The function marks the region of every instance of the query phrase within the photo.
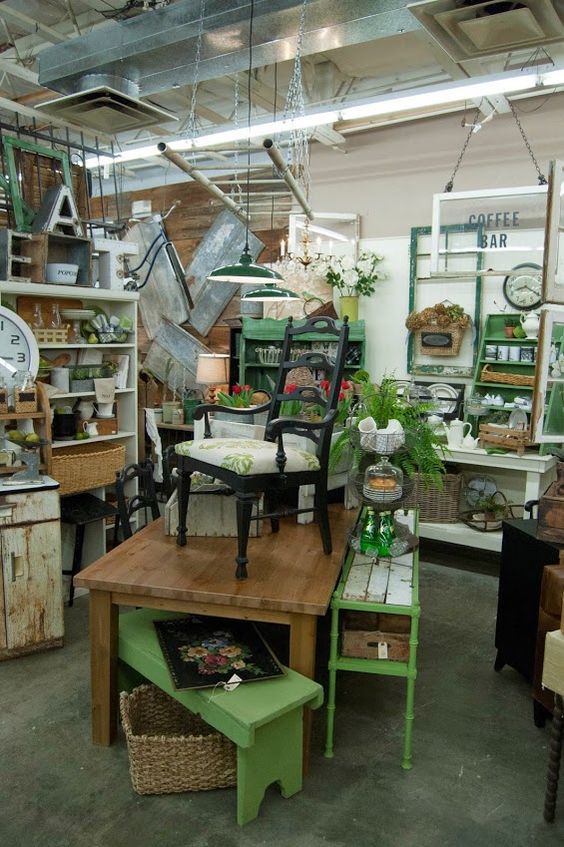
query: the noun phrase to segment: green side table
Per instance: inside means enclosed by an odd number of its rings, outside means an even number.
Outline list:
[[[349,544],[341,578],[334,593],[331,604],[332,611],[330,643],[327,729],[325,757],[333,758],[333,745],[337,672],[342,670],[402,677],[407,679],[407,690],[402,768],[411,769],[411,753],[419,619],[420,615],[419,594],[419,570],[418,549],[393,559],[377,559],[359,554]],[[340,632],[341,615],[343,611],[369,613],[365,629],[353,634],[357,636],[346,643]],[[402,636],[386,632],[386,615],[403,616],[410,631]],[[412,511],[406,514],[396,511],[396,519],[406,523],[413,534],[417,531],[417,514]],[[360,510],[357,528],[362,527],[366,506]],[[378,630],[374,631],[374,620],[378,620]],[[402,657],[395,660],[394,655]]]
[[[153,683],[237,744],[237,823],[242,825],[256,818],[267,786],[277,782],[285,799],[302,789],[302,714],[304,704],[317,709],[323,702],[323,689],[319,684],[289,669],[284,676],[258,682],[245,683],[230,693],[219,687],[179,691],[174,688],[152,621],[186,616],[171,612],[142,609],[120,615],[119,630],[119,655],[122,671],[120,682],[127,679],[127,688],[133,680],[130,669],[137,673],[133,685],[139,682],[139,676]]]

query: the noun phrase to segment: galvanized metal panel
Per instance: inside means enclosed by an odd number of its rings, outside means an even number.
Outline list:
[[[170,321],[163,321],[143,363],[144,368],[154,374],[158,379],[172,387],[180,389],[185,385],[189,388],[196,388],[196,378],[197,361],[199,353],[209,353],[208,349],[190,334]]]
[[[169,258],[165,250],[161,249],[157,255],[146,284],[140,291],[139,307],[144,327],[150,340],[154,338],[165,319],[181,324],[189,320],[189,309],[186,295],[176,278]],[[160,224],[150,221],[134,225],[125,236],[123,240],[137,244],[139,253],[136,259],[131,260],[134,267],[141,261],[153,241],[160,234]],[[144,280],[150,264],[150,260],[139,270],[140,282]],[[150,255],[154,255],[153,249]]]
[[[188,277],[193,277],[191,291],[194,302],[194,308],[190,315],[190,323],[203,337],[207,334],[234,295],[239,293],[240,286],[229,283],[208,281],[207,276],[215,268],[238,261],[245,242],[246,226],[227,210],[223,210],[217,217],[196,249],[187,272]],[[253,233],[249,233],[249,246],[252,257],[257,257],[264,245]]]

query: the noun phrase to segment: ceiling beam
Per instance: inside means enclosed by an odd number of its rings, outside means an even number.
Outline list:
[[[21,79],[29,83],[39,86],[38,74],[18,63],[17,59],[11,60],[1,57],[0,58],[0,70],[10,75]]]
[[[0,18],[8,22],[15,23],[26,32],[33,33],[40,33],[48,41],[55,44],[59,44],[67,39],[67,36],[52,28],[39,22],[26,14],[10,7],[5,2],[0,5]]]

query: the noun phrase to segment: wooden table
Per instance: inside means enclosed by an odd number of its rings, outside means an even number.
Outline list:
[[[330,511],[334,553],[329,556],[323,554],[317,524],[299,525],[291,521],[282,521],[279,534],[270,534],[266,521],[264,536],[249,540],[249,579],[237,582],[233,575],[233,560],[236,553],[236,540],[231,538],[189,537],[187,547],[177,547],[175,538],[164,535],[162,519],[152,523],[80,573],[75,579],[75,585],[90,589],[91,693],[93,743],[106,746],[114,742],[117,725],[117,675],[118,605],[143,607],[289,625],[289,667],[307,677],[314,678],[317,616],[325,614],[339,575],[348,532],[356,514],[334,505]],[[309,727],[306,723],[304,749],[307,760]]]

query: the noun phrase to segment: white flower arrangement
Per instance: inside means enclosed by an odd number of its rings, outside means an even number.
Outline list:
[[[386,278],[385,274],[377,269],[378,264],[382,261],[383,257],[371,252],[366,252],[361,254],[356,262],[351,256],[338,257],[334,258],[327,263],[325,276],[327,281],[332,287],[337,288],[341,296],[368,296],[374,293],[377,281]]]

